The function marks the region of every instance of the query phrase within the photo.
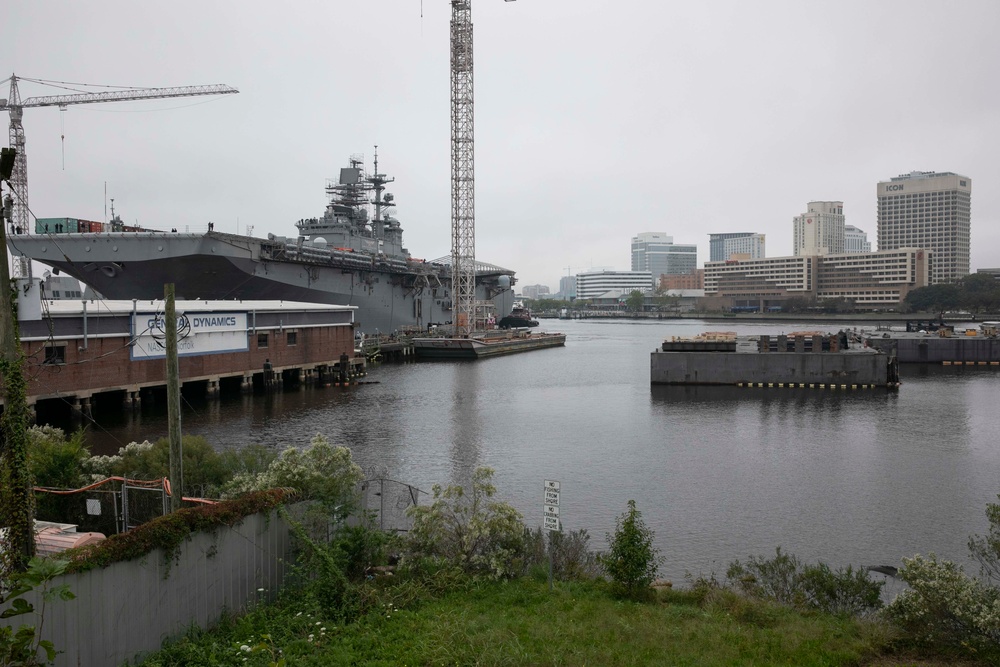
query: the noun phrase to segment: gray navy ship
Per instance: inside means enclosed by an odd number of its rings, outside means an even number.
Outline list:
[[[35,234],[8,234],[8,245],[13,253],[23,255],[72,276],[108,299],[162,299],[164,283],[174,283],[178,298],[217,300],[280,300],[357,306],[355,321],[364,333],[422,330],[452,322],[452,303],[450,258],[428,261],[414,258],[403,245],[401,223],[388,212],[396,203],[384,187],[394,180],[378,173],[377,154],[373,174],[366,174],[362,157],[352,157],[336,182],[327,183],[328,203],[322,217],[297,221],[298,237],[286,238],[269,234],[266,239],[215,232],[210,224],[207,233],[165,232],[125,226],[117,215],[107,224],[64,218],[36,220]],[[477,316],[487,325],[512,312],[514,271],[478,261],[476,267]]]

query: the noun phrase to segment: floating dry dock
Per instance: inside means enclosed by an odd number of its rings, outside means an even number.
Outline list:
[[[541,333],[522,330],[499,332],[481,332],[465,337],[441,337],[413,338],[413,346],[417,358],[476,359],[524,352],[553,347],[564,346],[566,337],[563,333]]]
[[[774,336],[738,336],[733,332],[710,332],[697,337],[688,339],[670,338],[651,354],[651,384],[692,385],[791,386],[831,388],[861,388],[898,386],[898,372],[895,358],[858,343],[849,343],[846,332],[830,335],[814,332],[799,332]]]

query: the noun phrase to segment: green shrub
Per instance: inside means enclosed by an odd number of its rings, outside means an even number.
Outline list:
[[[727,570],[727,581],[735,589],[744,594],[755,598],[772,600],[785,605],[816,609],[830,614],[861,615],[881,607],[881,589],[885,583],[872,580],[867,571],[850,566],[834,569],[823,563],[803,565],[795,555],[785,553],[778,547],[774,558],[752,557],[745,564],[735,560]]]
[[[835,570],[823,563],[815,565],[806,565],[801,575],[801,585],[806,598],[806,605],[831,614],[840,615],[860,616],[882,607],[881,594],[884,582],[872,580],[865,569],[849,566]]]
[[[799,585],[801,562],[792,554],[783,553],[778,546],[774,559],[752,556],[745,565],[737,560],[730,564],[726,574],[728,582],[737,590],[749,596],[776,601],[783,604],[794,605],[803,604],[805,596]]]
[[[120,449],[116,456],[92,456],[86,463],[86,470],[99,477],[121,476],[139,479],[158,479],[169,476],[170,445],[167,437],[154,442],[131,443]],[[182,437],[182,457],[184,490],[185,494],[209,497],[218,497],[224,484],[233,476],[223,458],[202,436],[186,435]]]
[[[944,560],[938,560],[933,553],[926,557],[918,555],[911,559],[904,559],[904,565],[897,575],[909,585],[886,609],[888,617],[892,619],[919,644],[996,651],[1000,648],[1000,590],[966,575],[960,565]]]
[[[547,578],[549,555],[551,550],[553,579],[564,581],[573,581],[596,578],[601,572],[596,553],[590,550],[589,545],[590,535],[583,529],[566,533],[559,531],[544,531],[539,527],[533,531],[525,527],[524,537],[526,570],[535,568]]]
[[[628,511],[617,517],[615,534],[606,536],[609,547],[608,553],[600,555],[598,559],[605,571],[611,578],[617,593],[629,597],[638,597],[649,591],[662,559],[653,545],[654,532],[645,525],[637,508],[634,500],[628,500]]]
[[[496,578],[509,578],[520,575],[524,570],[524,528],[520,513],[508,504],[491,500],[497,489],[491,482],[494,470],[480,466],[473,474],[471,495],[467,495],[462,486],[434,487],[431,505],[412,506],[406,512],[414,520],[407,539],[408,557],[412,559],[439,558],[469,574],[481,574]]]
[[[78,430],[69,437],[60,429],[49,426],[34,426],[28,429],[28,463],[36,486],[58,489],[76,489],[86,485],[90,481],[84,473],[85,465],[91,455],[84,443],[84,431]],[[77,498],[40,492],[36,492],[36,502],[35,515],[37,519],[79,524],[84,523],[86,519],[84,508]]]

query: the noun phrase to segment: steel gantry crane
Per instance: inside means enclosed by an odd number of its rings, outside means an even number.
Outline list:
[[[224,84],[160,88],[130,88],[105,92],[33,97],[21,101],[17,83],[19,79],[46,84],[51,82],[23,78],[12,74],[10,78],[10,92],[8,100],[0,99],[0,111],[8,109],[10,118],[9,146],[16,149],[14,169],[9,183],[13,196],[9,232],[14,233],[31,233],[32,227],[29,219],[27,174],[25,144],[25,134],[22,122],[24,108],[56,106],[62,108],[76,104],[112,102],[239,93],[237,89]],[[30,277],[30,261],[20,256],[13,264],[14,277]]]
[[[452,16],[450,29],[451,61],[451,146],[452,168],[452,292],[455,305],[453,325],[456,335],[468,335],[474,327],[475,285],[475,223],[474,154],[473,27],[471,17],[471,0],[452,0]]]

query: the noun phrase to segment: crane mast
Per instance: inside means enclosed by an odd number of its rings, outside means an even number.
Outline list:
[[[9,135],[9,145],[17,151],[10,183],[13,199],[10,232],[16,234],[32,232],[29,216],[25,136],[22,120],[24,108],[55,106],[62,108],[75,104],[113,102],[238,93],[237,89],[224,85],[207,85],[161,88],[127,89],[107,92],[33,97],[21,100],[17,84],[19,77],[12,74],[10,78],[10,92],[8,100],[0,100],[0,110],[8,110],[10,118]],[[30,261],[23,257],[15,257],[13,264],[13,277],[30,278]]]
[[[452,14],[450,35],[451,89],[452,226],[452,292],[455,305],[453,325],[456,335],[469,335],[475,324],[475,214],[473,28],[471,17],[471,0],[452,0]]]
[[[475,275],[475,218],[473,56],[473,31],[470,0],[452,0],[451,41],[451,137],[452,179],[452,288],[454,303],[454,327],[456,335],[469,335],[474,325]]]

